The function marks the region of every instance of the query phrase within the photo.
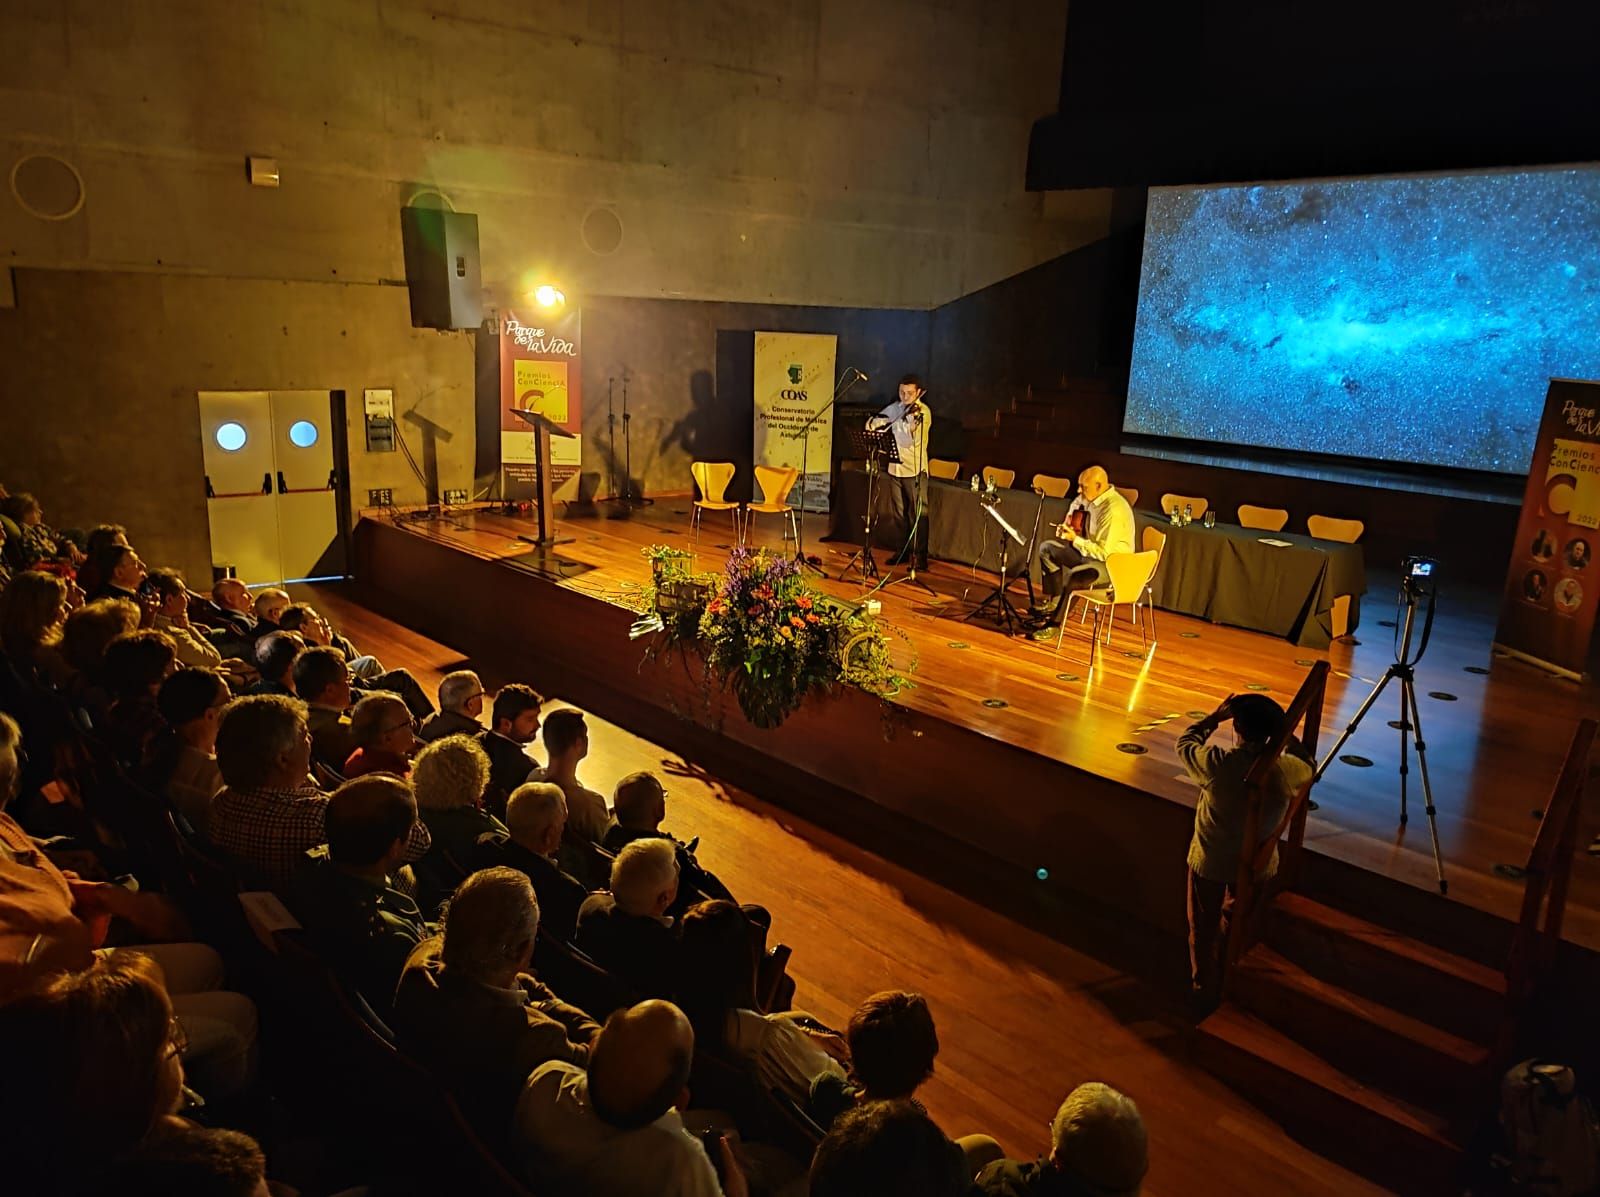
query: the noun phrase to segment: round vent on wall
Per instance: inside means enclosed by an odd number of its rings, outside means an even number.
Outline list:
[[[616,211],[610,207],[598,206],[590,209],[583,219],[581,234],[585,245],[595,254],[604,256],[614,253],[620,246],[623,236],[622,222]]]
[[[25,156],[14,164],[10,173],[10,189],[18,204],[29,214],[39,219],[51,221],[65,221],[79,212],[85,202],[85,188],[81,175],[70,163],[52,154],[37,153]]]

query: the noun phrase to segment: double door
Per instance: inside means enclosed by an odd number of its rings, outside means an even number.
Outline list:
[[[250,585],[343,576],[348,573],[340,517],[344,445],[342,392],[318,391],[200,392],[199,406],[213,567],[231,567],[238,577]]]

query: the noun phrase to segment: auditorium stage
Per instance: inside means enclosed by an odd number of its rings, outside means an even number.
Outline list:
[[[689,501],[664,497],[648,507],[566,515],[556,525],[563,542],[543,566],[526,563],[530,522],[489,511],[452,510],[446,519],[369,512],[357,528],[358,577],[388,612],[465,653],[508,660],[541,687],[668,744],[783,804],[828,804],[837,822],[865,798],[905,828],[908,846],[923,835],[983,854],[986,874],[1046,905],[1057,886],[1175,934],[1183,922],[1183,859],[1196,792],[1177,763],[1173,745],[1186,726],[1230,692],[1256,687],[1287,703],[1313,661],[1326,656],[1332,668],[1322,739],[1329,746],[1391,660],[1391,588],[1377,561],[1356,637],[1320,653],[1262,635],[1159,612],[1157,644],[1146,659],[1124,615],[1091,680],[1087,634],[1072,624],[1062,648],[1006,637],[986,622],[961,620],[994,583],[991,576],[937,561],[923,577],[933,595],[903,581],[879,590],[899,665],[914,682],[887,705],[853,690],[811,705],[774,732],[750,728],[729,695],[705,693],[691,660],[670,655],[645,663],[647,642],[627,639],[631,608],[650,574],[641,549],[655,543],[689,547]],[[1371,769],[1335,763],[1314,794],[1321,807],[1308,821],[1308,887],[1498,965],[1523,888],[1496,867],[1523,863],[1578,712],[1594,706],[1594,692],[1490,654],[1495,595],[1451,591],[1447,578],[1431,646],[1416,673],[1450,898],[1437,897],[1418,774],[1413,765],[1410,825],[1398,830],[1398,697],[1392,689],[1343,751],[1372,759]],[[1575,943],[1600,949],[1600,860],[1578,854],[1564,934]],[[820,542],[825,516],[807,520],[806,545],[825,562],[820,588],[844,598],[860,598],[861,584],[837,580],[849,548]],[[707,514],[698,567],[718,569],[732,540],[727,517]],[[778,545],[777,521],[758,522],[755,543]],[[1586,814],[1583,843],[1600,821]]]

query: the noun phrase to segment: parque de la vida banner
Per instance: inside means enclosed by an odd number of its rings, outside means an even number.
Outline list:
[[[832,399],[838,338],[831,334],[817,334],[756,331],[754,353],[754,464],[804,469],[804,478],[798,479],[789,501],[798,506],[803,486],[806,510],[827,510],[830,500],[832,421],[828,415],[811,422],[808,438],[798,434]]]
[[[534,436],[526,423],[512,414],[513,409],[538,412],[574,435],[550,438],[552,485],[557,499],[576,499],[582,458],[581,313],[574,309],[555,316],[537,315],[526,320],[511,312],[501,312],[499,321],[500,389],[500,461],[504,473],[505,497],[522,499],[533,498],[537,482]]]

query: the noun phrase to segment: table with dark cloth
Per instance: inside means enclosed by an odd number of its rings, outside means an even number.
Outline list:
[[[1145,527],[1156,526],[1169,535],[1165,555],[1152,587],[1158,608],[1280,636],[1305,647],[1324,648],[1331,642],[1333,603],[1340,595],[1351,595],[1349,630],[1356,628],[1360,597],[1365,591],[1364,554],[1360,545],[1318,540],[1305,535],[1274,533],[1222,524],[1206,530],[1200,522],[1173,528],[1163,513],[1135,511],[1140,544]],[[928,478],[929,556],[998,573],[1002,532],[984,512],[968,484]],[[868,478],[861,469],[844,467],[833,490],[829,540],[860,544]],[[1029,490],[1002,489],[998,509],[1027,541],[1032,535],[1041,500]],[[878,486],[879,517],[872,533],[875,547],[894,552],[907,545],[908,527],[891,516],[885,487]],[[1048,537],[1065,516],[1068,500],[1045,498],[1039,536]],[[1011,546],[1007,570],[1015,576],[1032,566],[1033,547]],[[1261,543],[1263,536],[1290,542],[1286,548]]]

